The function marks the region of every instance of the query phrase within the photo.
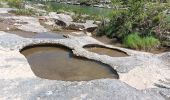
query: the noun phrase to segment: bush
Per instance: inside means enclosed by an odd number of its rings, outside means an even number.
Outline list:
[[[127,6],[127,9],[123,10],[117,10],[117,12],[114,12],[110,22],[109,25],[105,26],[107,30],[106,30],[105,34],[110,37],[112,38],[113,37],[120,38],[118,39],[123,39],[123,37],[135,31],[136,27],[140,22],[140,21],[144,19],[146,14],[144,14],[144,4],[143,0],[129,0],[126,6]],[[118,0],[115,1],[118,2]]]
[[[137,34],[141,36],[141,37],[156,36],[159,40],[163,41],[165,36],[169,32],[170,28],[170,23],[168,16],[170,16],[165,13],[170,7],[170,5],[167,3],[163,3],[155,2],[155,3],[144,0],[125,0],[125,2],[123,2],[119,0],[112,0],[115,2],[120,2],[116,4],[123,5],[127,8],[126,9],[122,10],[113,11],[111,20],[110,20],[109,24],[104,24],[100,27],[98,34],[102,35],[106,35],[111,38],[116,38],[122,42],[123,42],[124,38],[128,36],[130,34],[135,32],[139,32]],[[148,41],[148,38],[145,38],[147,39],[142,41]]]
[[[18,8],[22,8],[23,0],[7,0],[9,6],[12,7]]]
[[[107,25],[105,26],[107,30],[103,33],[105,34],[112,38],[113,37],[115,37],[121,39],[129,34],[134,32],[138,32],[144,35],[149,35],[154,34],[152,35],[158,34],[163,34],[165,30],[165,26],[167,25],[167,22],[163,20],[165,20],[165,14],[163,13],[167,8],[168,10],[168,6],[163,4],[155,3],[154,4],[152,3],[145,2],[145,0],[128,0],[127,4],[126,5],[127,9],[123,10],[118,10],[117,12],[113,13],[113,17],[112,17],[110,22],[109,25]],[[159,30],[159,33],[157,31],[155,30]]]
[[[3,4],[0,3],[0,8],[3,8],[4,7]]]
[[[159,40],[152,36],[148,36],[144,37],[139,36],[139,33],[134,33],[130,34],[124,38],[123,43],[125,46],[129,48],[141,50],[142,49],[148,51],[152,49],[153,48],[155,48],[159,46],[160,44]]]

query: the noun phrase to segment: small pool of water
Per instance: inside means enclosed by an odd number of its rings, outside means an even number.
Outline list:
[[[4,31],[11,34],[13,34],[26,38],[35,38],[39,39],[37,38],[42,39],[48,38],[57,39],[62,39],[66,38],[62,35],[65,35],[60,33],[54,32],[46,32],[38,33],[32,32],[28,32],[20,30],[14,30],[10,31]]]
[[[14,30],[10,31],[4,31],[8,33],[13,34],[26,38],[30,38],[34,37],[37,33],[32,32],[28,32],[20,30]]]
[[[40,39],[45,38],[60,39],[64,39],[65,37],[64,38],[63,34],[56,33],[52,32],[41,32],[43,33],[39,33],[32,38],[42,38]]]
[[[108,48],[106,48],[101,46],[95,45],[97,46],[93,45],[95,46],[91,45],[93,46],[88,45],[90,46],[85,46],[84,48],[89,51],[92,52],[97,53],[101,55],[107,55],[113,57],[124,57],[128,56],[126,53],[121,51]]]
[[[119,76],[118,76],[117,72],[110,67],[110,66],[94,61],[89,60],[84,58],[76,57],[72,54],[71,50],[64,47],[58,46],[47,46],[43,45],[41,46],[37,46],[23,49],[21,52],[27,59],[30,65],[32,70],[35,74],[37,76],[41,78],[49,79],[54,80],[74,81],[84,81],[98,79],[105,78],[118,79]]]

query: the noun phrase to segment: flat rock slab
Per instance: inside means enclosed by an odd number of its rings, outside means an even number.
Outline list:
[[[11,20],[13,20],[15,22],[14,25],[15,27],[16,25],[16,28],[23,31],[32,32],[40,33],[41,32],[48,32],[48,30],[41,25],[40,24],[38,18],[34,17],[20,16],[1,16],[0,18],[4,20],[8,20],[6,21]]]
[[[0,14],[4,14],[9,12],[10,11],[16,10],[12,8],[0,8]]]
[[[85,36],[80,37],[76,37],[68,35],[68,38],[62,39],[43,39],[23,38],[16,35],[3,32],[0,32],[0,86],[0,99],[3,100],[50,100],[58,99],[61,100],[78,100],[82,99],[89,100],[87,99],[98,100],[152,100],[169,100],[170,98],[170,52],[159,54],[154,54],[136,51],[104,44],[98,41],[91,37]],[[120,78],[119,80],[109,79],[102,79],[89,81],[71,82],[67,81],[51,80],[42,79],[35,76],[31,69],[31,68],[26,59],[19,51],[25,47],[32,45],[44,44],[45,43],[57,44],[66,46],[73,50],[74,55],[80,56],[102,62],[109,65],[113,68],[118,72]],[[110,48],[119,50],[125,52],[130,56],[127,57],[112,57],[105,55],[101,55],[87,51],[83,47],[90,44],[95,44],[105,46],[106,48]]]

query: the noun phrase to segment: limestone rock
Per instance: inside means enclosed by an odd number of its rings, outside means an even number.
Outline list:
[[[74,22],[70,23],[70,24],[67,28],[67,29],[78,30],[85,30],[89,32],[93,32],[96,28],[97,29],[98,26],[96,24],[92,24],[95,22],[91,20],[88,21],[85,22],[87,23],[78,23]]]
[[[82,99],[89,100],[87,99],[96,100],[112,100],[110,99],[119,100],[170,100],[170,69],[170,65],[169,61],[170,57],[170,52],[167,52],[159,54],[154,54],[143,52],[131,50],[110,45],[106,45],[98,41],[91,37],[87,36],[83,36],[77,37],[69,35],[67,39],[55,39],[23,38],[16,35],[5,33],[7,32],[0,32],[0,86],[0,100],[13,100],[17,99],[22,100],[33,100],[37,99],[44,100],[48,99],[50,100],[57,99],[61,100],[76,99]],[[42,79],[35,76],[30,67],[26,59],[19,51],[26,46],[37,44],[43,44],[46,43],[59,44],[67,47],[73,49],[73,54],[77,56],[81,56],[90,59],[94,60],[99,61],[108,65],[117,71],[119,75],[119,80],[109,79],[101,79],[89,81],[71,82],[67,81],[51,80]],[[95,44],[101,45],[107,48],[116,49],[125,52],[130,56],[127,57],[111,57],[107,55],[101,55],[87,51],[86,49],[82,49],[84,45]]]
[[[85,24],[84,23],[85,30],[89,31],[87,32],[93,32],[96,28],[97,30],[98,25],[94,24],[94,21],[92,20],[87,20]]]
[[[57,14],[54,12],[50,12],[49,14],[49,18],[50,18],[55,20],[57,25],[65,26],[69,26],[69,25],[73,20],[71,16],[70,15],[62,14]]]
[[[38,18],[31,17],[21,16],[8,16],[10,17],[5,17],[6,20],[12,19],[16,21],[14,22],[17,23],[13,25],[16,25],[17,28],[24,31],[33,32],[47,32],[48,30],[44,28],[44,27],[40,25]]]
[[[0,8],[0,14],[4,13],[8,13],[10,11],[16,10],[12,8]]]
[[[84,24],[83,23],[79,23],[74,22],[70,23],[70,24],[67,28],[67,29],[76,30],[83,30],[84,28]]]

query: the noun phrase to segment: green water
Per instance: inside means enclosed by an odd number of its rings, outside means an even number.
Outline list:
[[[76,5],[67,4],[54,2],[47,2],[43,4],[46,4],[50,9],[50,10],[54,11],[58,12],[56,11],[62,11],[60,10],[74,12],[77,14],[85,14],[98,17],[108,17],[110,16],[112,11],[113,11],[113,9],[105,8],[101,8],[88,6]]]

